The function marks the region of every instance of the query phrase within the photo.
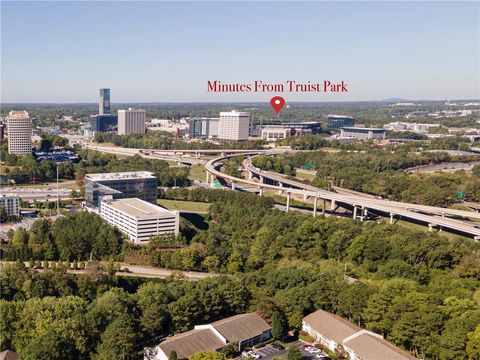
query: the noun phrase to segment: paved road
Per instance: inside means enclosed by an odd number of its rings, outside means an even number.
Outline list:
[[[121,272],[117,272],[116,274],[122,276],[144,277],[157,278],[167,278],[175,274],[182,275],[185,279],[192,280],[200,280],[211,277],[219,276],[221,274],[211,273],[207,273],[188,271],[175,270],[173,269],[157,268],[149,266],[145,266],[125,264],[121,263]],[[69,272],[80,274],[86,272],[81,270],[69,270]],[[15,263],[12,261],[0,261],[0,264],[5,263]],[[28,262],[23,262],[27,268],[29,266]],[[128,272],[124,271],[128,268]],[[41,268],[39,271],[43,271]]]
[[[207,172],[216,177],[222,178],[230,182],[265,188],[322,199],[343,207],[357,208],[356,214],[360,217],[363,209],[378,212],[386,216],[391,216],[391,219],[401,217],[402,219],[421,223],[429,226],[430,230],[434,227],[441,229],[451,230],[472,236],[477,239],[480,239],[480,224],[476,223],[449,218],[446,216],[457,216],[475,218],[480,218],[480,214],[474,212],[436,207],[426,206],[415,204],[396,202],[378,199],[369,198],[364,195],[352,194],[343,194],[318,188],[295,181],[289,180],[275,173],[263,171],[252,166],[249,157],[244,162],[244,167],[249,171],[258,176],[278,182],[279,186],[238,178],[225,174],[217,170],[218,164],[224,159],[233,155],[218,157],[207,162],[206,167]],[[246,156],[257,156],[259,152],[251,151],[243,154]]]
[[[22,187],[9,187],[7,188],[1,188],[0,191],[1,195],[13,196],[17,196],[22,199],[29,200],[37,199],[38,200],[56,200],[57,192],[56,188],[44,188]],[[64,188],[59,188],[58,193],[61,199],[69,198],[71,190]]]

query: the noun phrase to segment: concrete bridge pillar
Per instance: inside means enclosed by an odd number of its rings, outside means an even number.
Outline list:
[[[428,225],[429,229],[429,232],[432,232],[433,230],[434,224],[430,223]]]
[[[232,190],[235,191],[236,189],[236,183],[234,182],[230,183],[232,184]]]
[[[308,197],[307,193],[305,192],[303,195],[303,200],[304,202],[307,201]]]
[[[279,182],[279,187],[283,187],[283,183]]]
[[[326,201],[324,198],[323,201],[322,215],[325,215],[326,211]]]
[[[262,196],[263,196],[263,187],[260,187],[259,190],[259,195]]]
[[[394,214],[392,213],[390,213],[390,224],[393,225],[394,221]]]
[[[354,203],[353,208],[353,219],[356,219],[357,217],[357,207]]]
[[[367,218],[368,210],[369,209],[366,209],[363,205],[361,208],[361,216],[360,218],[362,222]]]
[[[262,183],[264,183],[264,178],[261,174],[259,177],[260,183],[264,184]]]
[[[286,211],[289,212],[290,207],[290,203],[291,193],[289,192],[287,192],[287,202]]]
[[[334,212],[336,204],[335,205],[335,200],[331,200],[331,211]]]
[[[253,176],[253,173],[250,171],[248,171],[248,180],[252,180]]]
[[[317,207],[317,201],[318,199],[316,195],[314,198],[313,216],[314,217],[316,217]]]
[[[206,172],[206,182],[209,183],[210,183],[210,174],[207,170]]]

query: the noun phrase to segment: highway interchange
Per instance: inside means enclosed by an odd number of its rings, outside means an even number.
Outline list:
[[[291,195],[301,195],[304,200],[313,199],[313,216],[317,215],[318,200],[323,202],[322,213],[326,214],[327,203],[330,208],[330,214],[334,214],[339,207],[349,212],[353,218],[363,221],[373,218],[382,217],[390,218],[390,224],[400,219],[427,226],[431,232],[435,229],[440,231],[445,230],[474,238],[480,241],[480,222],[471,221],[471,219],[480,220],[480,212],[453,209],[421,205],[387,200],[346,189],[336,187],[331,191],[319,188],[286,178],[282,175],[276,173],[260,170],[252,165],[250,158],[261,154],[273,156],[292,151],[288,149],[258,150],[254,151],[221,149],[207,150],[167,150],[133,149],[87,143],[81,145],[86,148],[112,154],[128,156],[137,155],[148,158],[165,160],[183,165],[204,165],[207,173],[207,181],[212,187],[214,178],[230,184],[233,190],[253,191],[262,195],[265,189],[273,190],[286,195],[287,199],[286,211],[290,210]],[[220,171],[223,160],[240,155],[245,157],[243,166],[248,175],[246,179],[228,175]],[[26,199],[47,199],[51,197],[56,197],[56,189],[10,189],[3,190],[3,193],[14,194]],[[69,193],[68,189],[59,189],[59,198],[67,198]],[[205,159],[206,154],[211,157]]]

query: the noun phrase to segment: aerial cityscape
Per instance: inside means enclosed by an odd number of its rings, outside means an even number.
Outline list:
[[[480,359],[480,2],[163,2],[95,1],[89,2],[1,1],[2,61],[0,124],[0,359],[189,360],[414,360]],[[445,52],[445,46],[453,46],[459,57]]]

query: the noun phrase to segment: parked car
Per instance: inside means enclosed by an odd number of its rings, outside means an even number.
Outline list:
[[[248,352],[249,356],[255,359],[259,359],[261,358],[260,354],[259,354],[256,352],[252,350]]]

